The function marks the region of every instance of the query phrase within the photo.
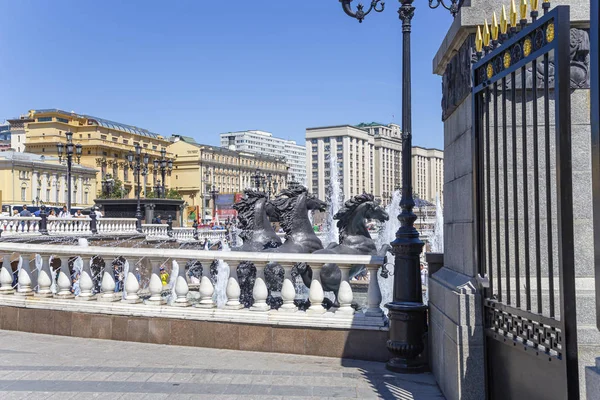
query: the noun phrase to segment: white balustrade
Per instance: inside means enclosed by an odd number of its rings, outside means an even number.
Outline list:
[[[33,296],[33,291],[31,286],[32,282],[31,278],[30,261],[29,257],[25,256],[21,256],[21,261],[20,259],[21,266],[18,272],[18,281],[17,290],[15,294],[23,296]]]
[[[91,270],[90,264],[91,264],[92,257],[86,256],[82,258],[83,264],[83,268],[80,274],[78,283],[79,283],[80,294],[76,298],[77,300],[86,301],[94,299],[95,297],[92,290],[94,286]]]
[[[295,287],[292,281],[292,276],[291,274],[294,263],[284,262],[280,264],[284,270],[284,280],[282,286],[281,294],[283,302],[279,309],[280,312],[296,312],[297,308],[294,303],[296,292]]]
[[[140,285],[138,279],[134,273],[137,262],[133,262],[129,260],[129,270],[125,278],[124,287],[124,292],[122,302],[136,304],[134,303],[139,303],[142,301],[138,294],[140,289]]]
[[[256,269],[256,277],[252,293],[253,295],[254,302],[250,309],[252,311],[268,311],[270,308],[266,302],[268,295],[268,289],[265,280],[264,270],[267,264],[263,262],[254,262]]]
[[[150,279],[148,288],[151,295],[145,302],[146,304],[153,305],[161,305],[167,303],[162,297],[163,285],[160,276],[160,261],[151,260],[152,266],[152,271]]]
[[[3,260],[2,266],[0,270],[0,294],[10,294],[14,293],[14,289],[12,285],[13,279],[13,273],[11,265],[11,259],[10,255],[4,255]]]
[[[39,221],[42,219],[39,217],[0,217],[0,227],[3,231],[2,235],[6,236],[26,234],[38,234],[39,230]]]
[[[227,298],[225,307],[228,313],[246,313],[239,299],[241,292],[236,270],[241,261],[251,262],[256,266],[257,273],[252,292],[254,303],[249,311],[258,312],[252,319],[274,318],[278,315],[286,321],[294,321],[308,314],[313,322],[315,317],[332,320],[331,315],[340,316],[332,323],[345,324],[357,318],[383,321],[384,317],[380,307],[381,295],[377,280],[377,271],[383,262],[383,257],[352,255],[235,252],[222,252],[182,249],[106,247],[41,244],[36,244],[34,251],[28,243],[0,242],[0,254],[4,254],[0,277],[0,294],[11,293],[13,277],[9,254],[20,254],[19,284],[17,292],[22,295],[32,295],[32,276],[29,263],[32,255],[38,254],[43,258],[42,267],[37,279],[39,287],[38,294],[49,294],[51,285],[50,256],[60,257],[61,266],[57,276],[57,292],[53,298],[62,299],[72,298],[70,270],[68,264],[69,258],[77,257],[83,261],[83,267],[78,281],[80,292],[77,298],[81,300],[95,298],[89,260],[98,255],[107,261],[122,256],[131,262],[131,269],[128,273],[125,284],[125,303],[140,303],[140,284],[135,274],[135,260],[148,259],[152,266],[147,304],[162,306],[165,302],[162,297],[163,287],[159,270],[160,265],[168,260],[176,259],[181,267],[175,279],[174,300],[171,304],[175,306],[190,306],[187,297],[189,290],[184,266],[189,259],[207,266],[219,259],[229,264],[230,272],[225,290]],[[349,280],[350,265],[365,264],[371,276],[368,297],[368,308],[365,314],[356,315],[352,307],[353,295]],[[321,267],[327,263],[337,264],[340,268],[342,277],[338,295],[339,307],[328,314],[322,304],[324,296],[320,278]],[[299,312],[294,303],[296,292],[291,273],[294,263],[304,262],[311,266],[313,274],[309,295],[311,305],[306,312]],[[284,270],[284,280],[281,293],[283,303],[278,312],[265,313],[271,309],[266,301],[268,293],[264,275],[266,264],[279,264]],[[110,265],[102,274],[101,292],[97,301],[112,301],[121,299],[120,295],[114,293],[115,280]],[[197,308],[215,309],[213,298],[215,290],[206,269],[199,288],[200,298]],[[117,223],[114,229],[121,229]],[[218,313],[223,311],[215,310],[210,312]]]
[[[39,297],[51,297],[53,296],[51,288],[52,284],[52,274],[50,270],[50,256],[42,256],[42,267],[38,275],[38,289],[34,296]]]
[[[355,311],[351,306],[353,298],[353,295],[351,287],[349,283],[349,272],[351,265],[347,264],[338,264],[341,274],[340,286],[339,287],[337,299],[339,303],[339,307],[336,311],[336,315],[353,315]]]
[[[175,279],[174,286],[175,284],[175,293],[176,297],[172,305],[179,307],[186,307],[191,305],[187,299],[187,295],[189,291],[189,287],[185,275],[185,260],[172,261],[178,265],[178,275]],[[202,294],[202,282],[201,284],[201,296]]]
[[[383,315],[383,311],[381,310],[380,305],[382,301],[382,296],[378,280],[378,275],[379,265],[370,265],[366,267],[370,276],[368,291],[367,296],[367,307],[366,315],[371,316],[378,317]]]
[[[101,292],[96,299],[101,302],[112,302],[120,300],[120,296],[119,293],[115,293],[116,284],[113,273],[112,269],[112,265],[106,265],[104,270],[102,274],[101,287]]]
[[[70,270],[68,265],[69,259],[68,257],[60,257],[61,266],[57,276],[57,292],[54,296],[55,298],[64,299],[69,299],[75,297],[71,291],[72,282]]]
[[[241,289],[239,285],[239,280],[238,280],[236,263],[230,263],[230,272],[226,288],[226,295],[228,299],[226,303],[225,308],[230,309],[240,309],[244,307],[240,302],[239,299],[241,293]]]
[[[307,311],[310,314],[322,314],[326,312],[325,308],[321,305],[324,300],[324,292],[322,287],[321,282],[320,272],[323,264],[318,264],[310,264],[312,271],[312,278],[311,285],[309,291],[309,298],[311,305]]]

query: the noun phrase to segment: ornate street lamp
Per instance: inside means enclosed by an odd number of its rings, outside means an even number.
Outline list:
[[[289,189],[293,189],[299,186],[300,184],[299,182],[295,180],[295,174],[294,176],[292,173],[291,178],[288,182],[288,187]]]
[[[254,175],[252,175],[252,179],[254,180],[255,187],[257,191],[260,191],[261,181],[260,169],[257,168]]]
[[[393,291],[393,301],[385,305],[389,311],[390,327],[387,347],[394,356],[386,365],[387,369],[397,372],[410,373],[425,371],[427,367],[427,361],[419,361],[418,357],[424,350],[423,338],[426,327],[426,313],[428,306],[423,304],[420,277],[420,257],[424,244],[419,238],[419,234],[413,225],[417,218],[413,211],[415,204],[412,191],[412,164],[411,160],[412,138],[411,71],[411,23],[415,9],[413,5],[414,0],[400,0],[401,5],[398,12],[402,23],[403,40],[402,57],[402,197],[400,205],[402,210],[398,218],[402,224],[396,234],[396,239],[391,243],[395,257],[395,269]],[[361,22],[370,11],[382,12],[385,5],[379,0],[372,0],[370,8],[365,12],[362,5],[358,6],[357,11],[353,12],[350,4],[353,0],[339,0],[345,13]],[[462,4],[462,0],[437,0],[429,0],[429,8],[436,8],[442,6],[449,10],[454,17]]]
[[[137,189],[136,191],[137,205],[135,217],[136,217],[136,228],[138,232],[142,233],[142,218],[140,197],[141,193],[141,182],[140,175],[146,176],[148,171],[147,169],[149,160],[149,156],[145,153],[142,157],[141,151],[141,147],[138,142],[135,146],[135,154],[130,151],[126,157],[130,168],[135,170],[136,175],[137,179]]]
[[[67,165],[67,208],[70,212],[71,206],[71,175],[73,158],[74,153],[78,164],[80,162],[82,151],[82,145],[78,143],[78,144],[74,146],[73,141],[72,143],[73,133],[69,131],[65,133],[67,141],[66,146],[61,142],[57,143],[57,149],[59,160],[62,164],[63,152],[65,152]],[[74,147],[75,149],[75,154],[74,151]]]
[[[273,183],[273,187],[274,191],[273,193],[274,195],[277,194],[279,183],[276,179]]]
[[[269,198],[271,196],[272,188],[272,178],[273,178],[271,173],[268,173],[266,179],[267,177],[268,187],[268,194]]]
[[[216,215],[216,209],[217,207],[216,202],[219,191],[215,186],[213,183],[212,187],[212,191],[211,189],[210,194],[213,200],[213,222],[215,221]]]
[[[166,189],[165,184],[166,180],[165,177],[167,171],[171,172],[173,168],[173,161],[166,158],[166,149],[163,147],[161,150],[161,156],[160,160],[155,158],[153,162],[154,166],[154,170],[156,174],[160,169],[161,173],[162,183],[161,190],[156,191],[160,193],[159,197],[164,198],[166,195]]]

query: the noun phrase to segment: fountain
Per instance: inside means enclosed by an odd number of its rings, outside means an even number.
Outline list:
[[[395,240],[397,232],[400,226],[400,221],[393,216],[383,227],[379,234],[377,242],[378,248]],[[386,314],[388,309],[383,306],[393,300],[393,279],[387,278],[383,269],[382,273],[377,275],[382,297],[381,309],[382,308]],[[400,211],[401,192],[397,189],[392,196],[391,202],[387,205],[386,210],[389,215],[394,216],[398,215]],[[389,275],[393,275],[394,258],[393,253],[389,252],[385,255],[388,262],[384,267]],[[372,275],[370,279],[374,278]]]
[[[213,296],[213,300],[215,301],[217,308],[224,308],[227,301],[227,296],[226,292],[230,271],[230,267],[227,262],[219,259],[216,263],[216,278],[215,291]],[[226,252],[230,251],[229,245],[224,241],[221,251]]]
[[[339,244],[339,234],[334,217],[341,207],[343,202],[343,193],[341,193],[341,186],[340,182],[342,178],[340,174],[340,170],[335,156],[330,155],[328,161],[329,161],[330,175],[327,199],[328,204],[330,204],[328,211],[326,222],[326,243],[324,243],[325,248],[332,243]]]
[[[439,195],[436,198],[436,219],[434,227],[434,231],[432,237],[430,241],[431,248],[431,252],[436,253],[443,253],[444,249],[443,232],[444,224],[443,215],[443,211],[440,200]]]

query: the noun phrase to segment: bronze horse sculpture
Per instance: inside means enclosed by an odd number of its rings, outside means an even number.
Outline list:
[[[389,220],[389,215],[374,198],[373,194],[362,194],[353,197],[345,202],[344,206],[334,215],[334,219],[338,220],[337,226],[339,230],[340,243],[330,243],[326,249],[315,251],[314,254],[348,254],[377,255],[384,256],[391,246],[386,244],[378,250],[367,229],[366,220],[377,220],[383,222]],[[333,305],[338,306],[337,298],[340,285],[341,272],[336,264],[324,264],[321,270],[321,283],[324,291],[333,291],[336,299]],[[304,264],[299,267],[299,272],[305,285],[309,287],[312,280],[312,270]],[[364,271],[364,265],[355,265],[350,268],[349,279]]]
[[[232,207],[238,212],[238,228],[242,230],[239,236],[243,239],[243,245],[232,250],[237,251],[261,251],[267,248],[273,248],[281,246],[282,242],[275,232],[270,222],[266,211],[268,199],[267,193],[256,191],[252,189],[245,189],[243,198]]]

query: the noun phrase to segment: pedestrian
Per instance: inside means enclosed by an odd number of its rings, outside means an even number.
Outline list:
[[[70,218],[71,216],[71,215],[67,209],[66,205],[64,206],[63,206],[62,210],[59,214],[59,218]]]
[[[27,205],[23,205],[23,209],[22,210],[19,214],[19,216],[24,217],[30,217],[32,216],[31,212],[27,209]]]
[[[81,210],[77,210],[75,216],[74,214],[74,218],[84,218],[86,217],[82,214]]]
[[[141,283],[141,275],[139,267],[136,267],[135,274],[135,276],[139,283],[140,281]]]
[[[153,219],[152,224],[162,224],[161,217],[162,216],[158,215]]]
[[[168,285],[169,279],[169,275],[165,270],[165,268],[161,266],[160,269],[160,276],[163,287],[164,286]]]
[[[95,207],[94,212],[96,216],[97,220],[98,219],[103,217],[103,213],[101,212],[99,207]]]

